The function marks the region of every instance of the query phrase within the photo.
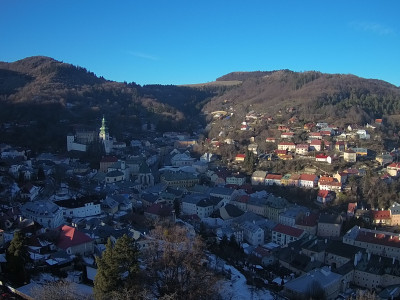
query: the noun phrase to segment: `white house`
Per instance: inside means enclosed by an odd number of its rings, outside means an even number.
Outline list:
[[[272,242],[282,246],[289,244],[291,242],[295,241],[299,239],[305,235],[305,231],[302,229],[297,228],[290,226],[281,224],[277,224],[272,230]]]
[[[56,204],[49,201],[36,201],[34,202],[28,202],[24,204],[21,208],[21,212],[24,217],[32,220],[40,224],[46,228],[55,228],[59,226],[64,223],[63,214],[63,209]]]
[[[251,222],[247,221],[246,221],[240,225],[243,229],[243,235],[245,240],[251,245],[255,246],[262,245],[264,242],[264,230],[262,229],[257,225]]]

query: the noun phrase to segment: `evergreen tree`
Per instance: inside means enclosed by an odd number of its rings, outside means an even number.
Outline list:
[[[29,261],[29,257],[27,249],[25,245],[25,237],[23,233],[19,231],[16,231],[12,240],[6,252],[7,266],[7,270],[10,276],[9,275],[10,280],[14,282],[15,284],[20,285],[24,284],[27,280],[28,276],[26,271],[25,266]]]
[[[96,257],[96,261],[98,268],[94,283],[94,293],[96,299],[101,299],[118,298],[118,292],[124,290],[129,285],[133,290],[134,286],[132,286],[133,280],[138,273],[138,251],[133,240],[126,235],[116,240],[114,247],[110,239],[109,238],[106,247],[106,248],[101,257]]]

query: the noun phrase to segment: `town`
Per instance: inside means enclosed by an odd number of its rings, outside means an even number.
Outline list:
[[[7,269],[6,250],[17,231],[25,234],[28,245],[30,278],[23,278],[15,292],[29,297],[31,287],[55,278],[66,278],[82,286],[93,286],[97,267],[95,257],[101,255],[109,238],[114,243],[125,234],[134,239],[139,251],[150,247],[154,240],[151,233],[156,224],[178,224],[205,240],[209,251],[217,258],[213,268],[226,276],[234,271],[267,298],[297,299],[311,297],[315,299],[348,299],[360,293],[371,293],[382,299],[392,299],[400,294],[400,205],[395,197],[385,198],[379,189],[396,184],[400,168],[397,148],[378,153],[375,147],[384,121],[380,118],[365,126],[349,124],[345,129],[322,122],[307,122],[301,127],[294,117],[278,124],[272,118],[249,111],[237,132],[251,132],[253,126],[262,120],[268,123],[274,135],[257,142],[254,136],[227,156],[220,153],[224,144],[235,145],[238,141],[228,138],[201,139],[197,136],[176,132],[156,133],[153,126],[143,125],[148,138],[119,142],[112,138],[104,115],[98,129],[82,125],[76,126],[66,138],[66,149],[57,153],[40,153],[34,156],[29,149],[2,144],[0,167],[1,190],[0,241],[0,266],[3,275]],[[86,152],[97,153],[96,144],[102,145],[97,169],[78,155]],[[222,121],[230,116],[225,110],[209,113],[213,120]],[[364,201],[361,193],[369,193],[369,201]],[[3,125],[6,129],[12,128],[12,124]]]

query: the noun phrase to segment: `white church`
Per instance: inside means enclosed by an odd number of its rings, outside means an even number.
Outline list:
[[[86,152],[87,150],[87,145],[96,140],[96,131],[81,127],[75,130],[75,134],[67,134],[67,151],[73,151],[73,150],[77,151]],[[98,136],[99,140],[103,142],[105,149],[106,154],[109,154],[111,152],[115,142],[113,138],[109,136],[108,128],[106,125],[106,121],[103,115],[102,121],[102,125],[99,132]],[[120,143],[117,143],[119,148],[121,143]]]

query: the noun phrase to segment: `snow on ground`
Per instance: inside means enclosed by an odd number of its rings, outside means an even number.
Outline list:
[[[252,286],[246,285],[246,278],[235,268],[229,265],[225,265],[225,270],[232,273],[231,280],[223,280],[220,292],[220,294],[223,300],[240,300],[244,299],[263,300],[274,299],[270,292],[265,289],[258,289]]]

